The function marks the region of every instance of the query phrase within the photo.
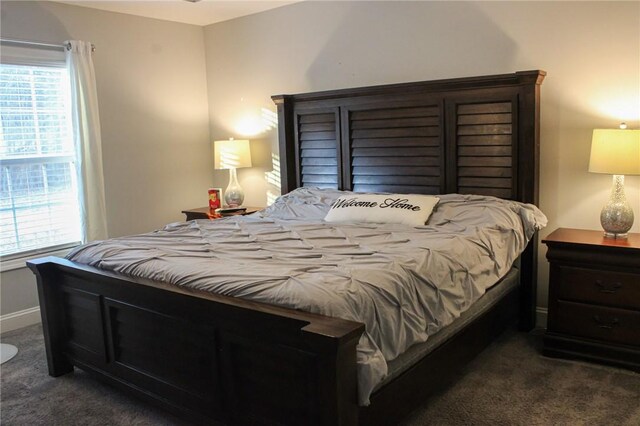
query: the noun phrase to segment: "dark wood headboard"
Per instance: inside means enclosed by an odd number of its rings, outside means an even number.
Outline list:
[[[283,194],[301,186],[315,186],[367,192],[374,191],[435,194],[456,192],[490,195],[533,203],[537,203],[538,181],[539,87],[546,73],[542,71],[525,71],[512,74],[409,83],[301,94],[272,96],[278,108],[281,179]]]
[[[281,189],[283,194],[302,186],[328,187],[359,192],[388,192],[438,194],[455,192],[496,196],[534,204],[538,203],[540,85],[546,75],[545,71],[534,70],[508,74],[378,86],[291,95],[279,95],[271,97],[278,107]],[[535,238],[522,256],[521,269],[523,289],[523,306],[528,304],[521,323],[523,328],[531,328],[535,324],[536,244]]]

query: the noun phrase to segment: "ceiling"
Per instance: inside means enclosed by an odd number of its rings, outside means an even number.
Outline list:
[[[127,1],[114,0],[108,1],[78,0],[74,1],[57,1],[63,3],[121,13],[203,26],[261,12],[301,1],[299,0],[281,1],[263,0],[237,0],[233,1],[203,0],[194,3],[186,0],[149,0]]]

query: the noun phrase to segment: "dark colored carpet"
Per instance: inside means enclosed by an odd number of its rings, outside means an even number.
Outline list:
[[[499,339],[463,370],[451,385],[408,416],[404,425],[640,425],[640,374],[620,369],[586,363],[553,359],[542,357],[539,350],[540,336],[509,332]],[[76,373],[54,379],[48,376],[41,327],[37,325],[3,334],[1,341],[19,346],[17,357],[1,366],[0,423],[8,425],[180,425],[179,420],[159,409],[126,396],[76,369]]]

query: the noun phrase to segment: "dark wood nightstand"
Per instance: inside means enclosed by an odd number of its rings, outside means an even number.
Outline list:
[[[550,263],[548,325],[544,340],[544,355],[568,358],[577,358],[619,366],[640,371],[640,234],[630,232],[627,240],[604,238],[603,232],[561,228],[555,231],[542,241],[548,246],[547,257]]]
[[[186,221],[198,219],[216,219],[224,216],[211,215],[209,207],[200,207],[202,208],[197,208],[185,210],[181,211],[186,215]],[[259,207],[246,207],[246,211],[243,212],[226,215],[224,217],[228,216],[239,215],[245,215],[253,213],[263,209]]]

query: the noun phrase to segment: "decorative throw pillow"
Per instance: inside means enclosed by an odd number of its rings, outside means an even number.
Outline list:
[[[352,193],[352,194],[340,196],[332,205],[325,218],[326,222],[344,222],[348,221],[357,222],[392,223],[398,223],[413,226],[420,226],[425,224],[433,209],[439,201],[438,197],[426,195],[404,194],[378,194]]]

